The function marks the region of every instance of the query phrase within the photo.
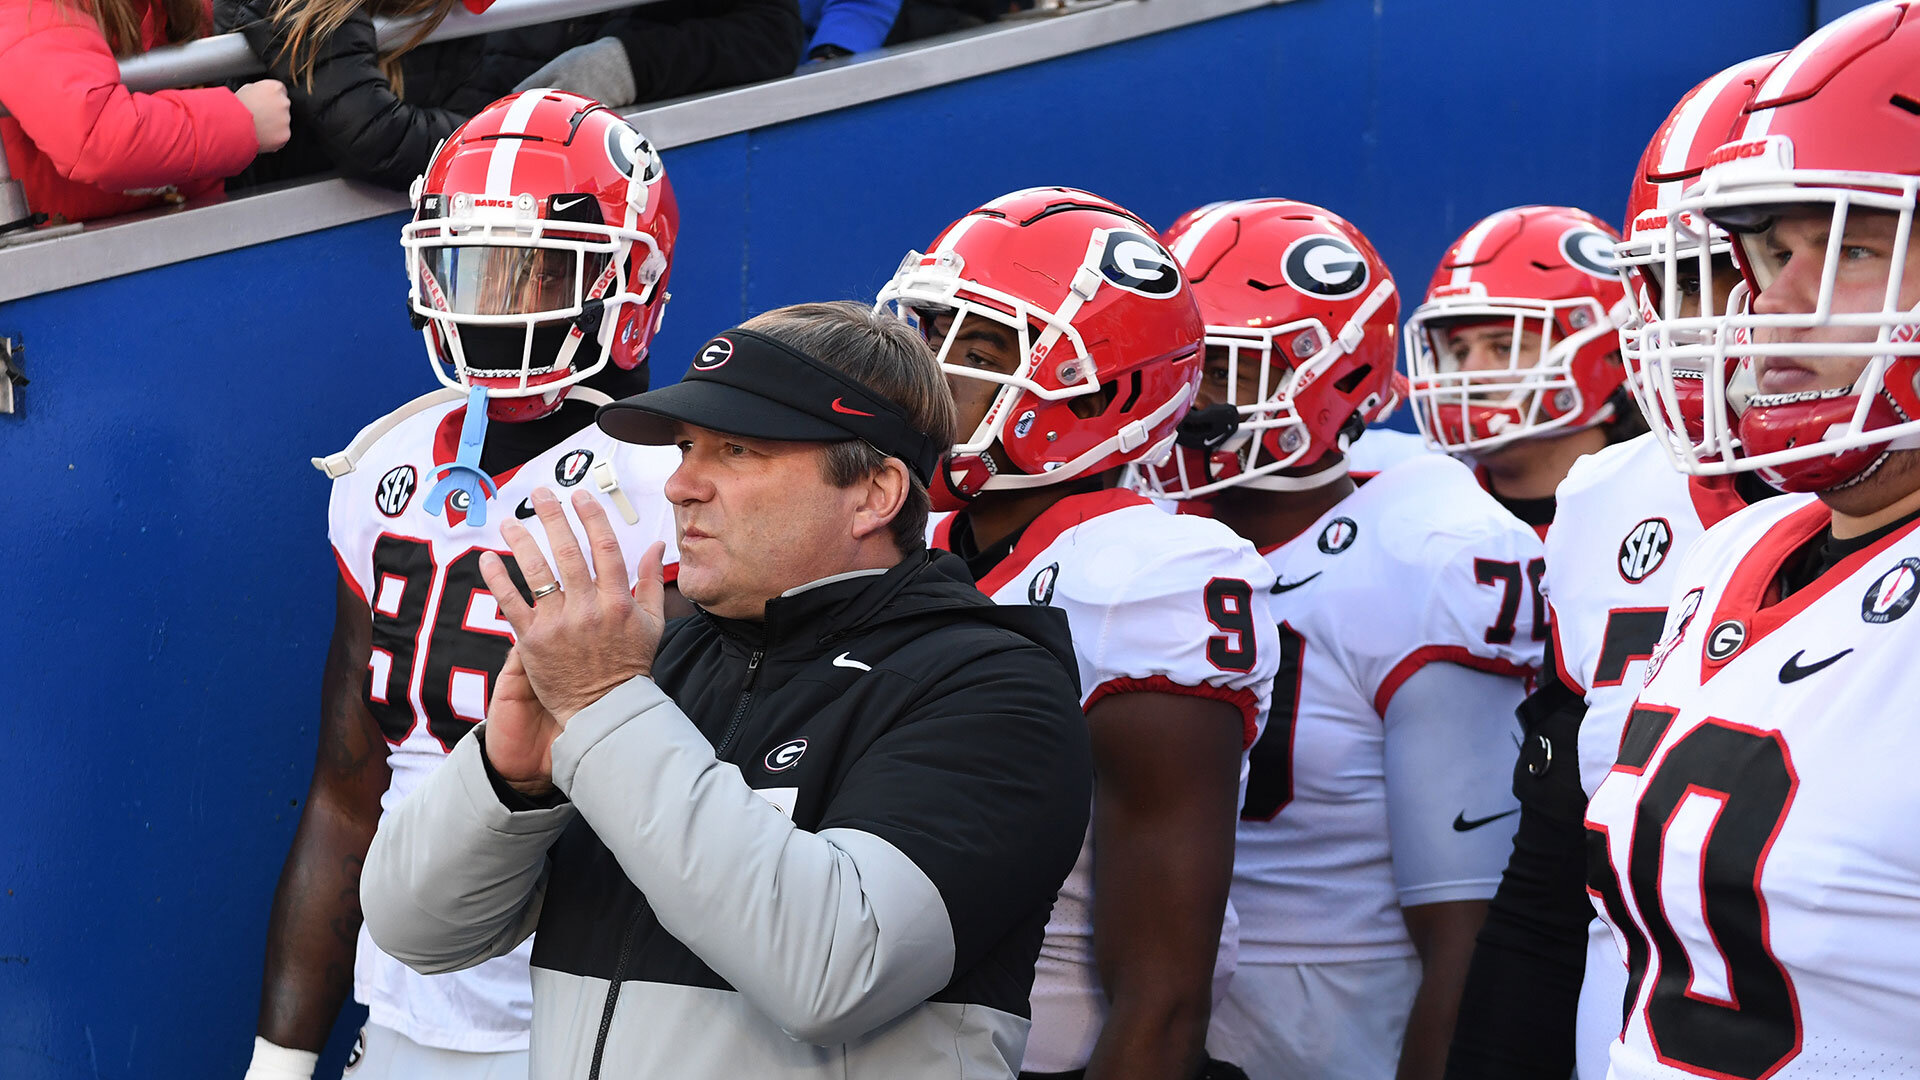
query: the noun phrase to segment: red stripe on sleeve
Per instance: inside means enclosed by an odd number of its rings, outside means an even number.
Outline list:
[[[1251,689],[1238,689],[1208,684],[1193,686],[1176,683],[1164,676],[1151,676],[1143,679],[1125,678],[1110,680],[1096,687],[1083,706],[1083,712],[1088,712],[1105,697],[1140,692],[1177,694],[1227,702],[1241,709],[1243,723],[1243,750],[1251,747],[1258,734],[1258,697]]]
[[[1420,669],[1430,664],[1440,662],[1453,663],[1471,669],[1509,677],[1528,678],[1534,674],[1534,668],[1502,660],[1477,656],[1464,647],[1447,645],[1429,645],[1415,650],[1397,663],[1380,685],[1374,697],[1374,706],[1377,714],[1383,718],[1393,697],[1400,687]]]
[[[371,606],[365,594],[354,576],[349,570],[345,560],[336,547],[332,549],[341,578],[361,601],[371,610]]]

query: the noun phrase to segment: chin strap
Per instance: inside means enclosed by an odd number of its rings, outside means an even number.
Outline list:
[[[486,522],[485,501],[496,492],[495,486],[479,465],[487,422],[487,390],[476,385],[469,392],[455,462],[437,464],[429,471],[440,478],[429,494],[425,506],[430,515],[440,516],[443,507],[465,510],[469,524],[482,528]],[[463,508],[453,506],[454,497],[463,492],[467,494],[467,505]]]
[[[1259,490],[1293,492],[1310,490],[1325,486],[1350,475],[1350,460],[1342,446],[1343,452],[1324,468],[1310,474],[1294,476],[1275,473],[1247,477],[1240,482],[1244,486]]]

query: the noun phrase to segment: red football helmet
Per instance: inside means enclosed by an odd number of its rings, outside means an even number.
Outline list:
[[[1704,368],[1696,365],[1674,383],[1671,399],[1651,394],[1639,376],[1646,352],[1680,344],[1699,344],[1698,333],[1683,340],[1668,332],[1666,320],[1689,315],[1717,315],[1715,280],[1731,272],[1725,264],[1732,245],[1727,233],[1694,211],[1673,209],[1688,185],[1698,179],[1710,154],[1734,130],[1753,91],[1785,53],[1775,53],[1737,63],[1696,86],[1684,96],[1655,133],[1636,170],[1629,197],[1626,237],[1615,249],[1616,261],[1633,307],[1619,334],[1630,387],[1654,431],[1677,463],[1683,453],[1668,442],[1668,434],[1683,431],[1692,444],[1701,440]],[[1723,382],[1732,372],[1728,364],[1719,375]],[[1655,415],[1664,410],[1671,414],[1664,421]]]
[[[943,231],[927,253],[911,252],[879,295],[877,303],[923,325],[938,312],[954,316],[938,354],[946,374],[1001,384],[982,422],[950,452],[935,492],[936,503],[953,510],[982,491],[1039,487],[1165,455],[1199,385],[1203,324],[1192,294],[1177,264],[1148,226],[1119,206],[1083,191],[1049,186],[1014,192],[979,207]],[[966,319],[986,319],[1015,331],[1021,363],[1011,375],[946,362]],[[1111,387],[1112,400],[1091,418],[1075,414],[1074,399],[1097,393]],[[1013,472],[999,472],[990,450],[997,442]]]
[[[1706,380],[1701,437],[1682,438],[1665,415],[1654,418],[1681,453],[1680,468],[1695,475],[1757,470],[1773,485],[1791,491],[1824,491],[1854,483],[1874,470],[1889,450],[1920,446],[1920,305],[1905,270],[1920,182],[1920,11],[1907,2],[1882,2],[1858,9],[1815,32],[1777,64],[1755,91],[1736,134],[1709,155],[1702,177],[1674,207],[1708,217],[1735,235],[1734,258],[1745,279],[1724,316],[1671,320],[1673,345],[1645,356],[1648,391],[1677,401],[1681,379],[1733,357],[1738,365],[1730,388]],[[1828,238],[1813,311],[1757,313],[1754,302],[1780,276],[1784,265],[1764,244],[1765,231],[1784,210],[1817,210]],[[1866,211],[1889,215],[1894,228],[1886,287],[1874,286],[1876,309],[1840,311],[1835,297],[1841,271],[1848,263],[1848,218]],[[1855,359],[1863,365],[1851,387],[1768,394],[1758,393],[1761,360],[1797,358]],[[1828,341],[1835,331],[1865,340]]]
[[[1340,216],[1314,205],[1283,199],[1260,199],[1217,204],[1203,213],[1185,215],[1166,232],[1166,241],[1185,270],[1206,324],[1206,346],[1227,353],[1226,402],[1193,409],[1183,421],[1173,458],[1144,472],[1148,488],[1156,495],[1183,500],[1241,484],[1270,489],[1295,490],[1319,486],[1346,475],[1345,463],[1304,476],[1279,476],[1281,470],[1316,462],[1329,453],[1341,454],[1370,418],[1397,403],[1394,384],[1399,311],[1392,276],[1366,237]],[[1256,390],[1242,401],[1240,375],[1250,364],[1258,364]]]
[[[611,110],[585,97],[554,90],[531,90],[496,101],[456,130],[438,149],[413,190],[414,219],[402,227],[410,280],[409,306],[441,382],[459,389],[486,388],[490,418],[528,420],[558,408],[565,388],[601,370],[609,361],[627,370],[642,364],[662,318],[678,218],[676,200],[658,155],[646,138]]]
[[[1615,393],[1624,381],[1616,329],[1627,317],[1625,295],[1612,261],[1618,234],[1591,214],[1570,207],[1528,206],[1497,212],[1474,225],[1445,253],[1422,304],[1411,314],[1406,329],[1414,417],[1430,445],[1449,452],[1485,451],[1521,439],[1588,428],[1613,418]],[[1486,323],[1512,327],[1512,343],[1505,365],[1491,370],[1464,370],[1446,348],[1445,331]],[[1538,335],[1537,351],[1524,348],[1523,330]]]

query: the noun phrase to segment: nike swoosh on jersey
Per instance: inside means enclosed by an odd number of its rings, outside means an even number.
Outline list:
[[[536,510],[531,506],[530,497],[522,500],[515,509],[515,516],[523,520],[532,518],[536,516]]]
[[[1802,667],[1799,662],[1804,655],[1804,650],[1798,651],[1784,663],[1779,673],[1779,681],[1784,684],[1795,682],[1825,669],[1852,652],[1853,648],[1848,648],[1825,659]]]
[[[1271,594],[1278,595],[1301,587],[1320,576],[1321,572],[1316,572],[1295,582],[1284,582],[1277,580],[1270,589]]]
[[[1464,817],[1464,811],[1457,815],[1451,827],[1457,832],[1467,832],[1519,812],[1518,808],[1511,810],[1480,819],[1469,820]]]
[[[832,666],[856,669],[863,671],[872,671],[871,666],[856,660],[851,660],[848,652],[844,652],[832,660]]]

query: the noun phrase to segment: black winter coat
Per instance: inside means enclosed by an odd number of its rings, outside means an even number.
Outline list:
[[[797,65],[803,40],[797,0],[669,0],[606,14],[425,46],[402,58],[404,101],[381,72],[373,22],[364,10],[355,13],[319,50],[310,82],[294,78],[291,61],[284,56],[285,27],[267,20],[274,0],[215,0],[215,23],[220,32],[240,31],[274,77],[286,83],[292,100],[293,136],[285,150],[261,158],[237,183],[238,187],[329,170],[403,191],[426,165],[435,147],[470,115],[510,92],[514,86],[564,50],[606,36],[617,36],[627,48],[640,103],[787,75]]]

